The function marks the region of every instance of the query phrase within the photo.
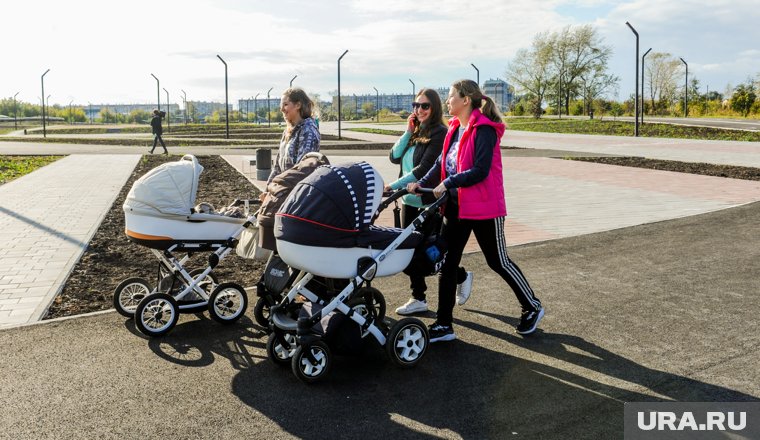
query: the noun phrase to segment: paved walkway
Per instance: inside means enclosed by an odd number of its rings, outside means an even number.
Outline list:
[[[87,146],[60,144],[37,145],[0,142],[0,154],[12,153],[20,147],[27,153],[33,145],[37,154],[102,153],[98,154],[75,154],[0,187],[0,261],[0,326],[29,323],[40,319],[66,279],[139,158],[140,149],[135,147]],[[760,200],[760,182],[746,181],[536,157],[520,157],[526,150],[505,150],[505,184],[509,216],[506,226],[508,244],[515,245],[585,234],[699,214]],[[545,154],[540,149],[554,149],[546,155],[563,156],[557,150],[636,155],[678,160],[741,164],[760,167],[760,143],[699,141],[509,132],[504,143],[529,144],[537,155]],[[384,151],[327,151],[332,163],[366,160],[378,169],[387,181],[394,180],[398,169],[388,161]],[[174,154],[189,150],[196,154],[220,154],[243,173],[252,177],[255,171],[250,165],[254,150],[206,147],[172,148]],[[370,141],[390,142],[396,137],[352,132],[343,133]],[[392,223],[389,209],[379,221],[384,224]],[[466,251],[478,251],[474,238]],[[330,133],[336,129],[326,122],[323,131]],[[253,182],[262,188],[264,182]]]
[[[509,216],[504,228],[509,246],[585,234],[677,218],[723,209],[760,200],[760,182],[713,177],[671,172],[538,157],[504,157],[504,182]],[[364,160],[376,167],[386,182],[394,181],[399,169],[383,156],[342,156],[327,154],[332,163]],[[256,156],[222,156],[232,165],[241,171],[259,188],[263,188],[265,182],[255,180],[255,168],[250,168],[249,161]],[[378,219],[381,224],[392,225],[391,209]],[[478,247],[473,236],[466,251],[477,251]]]
[[[581,152],[613,155],[638,156],[656,159],[697,162],[754,167],[760,167],[760,142],[714,141],[706,140],[652,138],[570,134],[540,133],[507,130],[502,139],[502,146],[508,146],[535,149],[549,149],[572,152]],[[391,130],[403,130],[405,125],[344,124],[342,135],[375,142],[394,142],[398,138],[394,136],[348,131],[344,129],[358,126]],[[337,135],[337,123],[323,123],[321,128],[324,133]]]
[[[140,155],[71,155],[23,177],[0,186],[0,284],[0,327],[37,321],[43,317],[49,305],[59,291],[138,161]]]

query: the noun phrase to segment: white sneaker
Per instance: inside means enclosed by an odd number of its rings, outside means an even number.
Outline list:
[[[407,315],[411,314],[424,312],[428,311],[428,309],[426,301],[421,301],[414,298],[410,298],[403,306],[396,308],[396,313],[400,315]]]
[[[456,297],[458,305],[464,305],[470,297],[473,281],[474,274],[470,271],[466,272],[467,277],[463,282],[457,285]]]

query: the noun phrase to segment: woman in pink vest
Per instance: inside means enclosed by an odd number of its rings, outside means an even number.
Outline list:
[[[506,208],[503,183],[500,141],[505,129],[500,113],[491,99],[483,95],[476,82],[469,80],[460,80],[451,85],[447,102],[451,118],[441,155],[427,174],[416,183],[409,183],[408,190],[415,193],[417,187],[427,187],[427,182],[442,182],[433,189],[437,198],[448,190],[449,198],[445,206],[443,235],[448,244],[448,253],[440,274],[437,319],[429,328],[431,342],[456,340],[452,324],[456,289],[456,276],[465,246],[472,232],[475,236],[489,266],[504,279],[514,292],[522,308],[521,320],[515,330],[522,335],[533,333],[544,314],[544,309],[517,265],[508,257],[504,235],[504,223]]]

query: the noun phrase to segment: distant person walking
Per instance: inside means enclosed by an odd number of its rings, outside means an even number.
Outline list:
[[[159,141],[164,150],[164,154],[168,155],[168,151],[162,137],[163,132],[161,119],[162,119],[164,113],[159,111],[158,109],[154,109],[150,124],[152,128],[152,132],[154,136],[153,146],[149,153],[152,154],[157,145]]]

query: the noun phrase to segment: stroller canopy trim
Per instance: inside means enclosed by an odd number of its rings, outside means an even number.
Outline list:
[[[150,212],[159,215],[178,215],[191,216],[197,194],[199,177],[203,169],[194,155],[185,155],[178,161],[165,163],[151,170],[136,181],[128,194],[123,206],[124,210],[134,210],[146,213]]]

